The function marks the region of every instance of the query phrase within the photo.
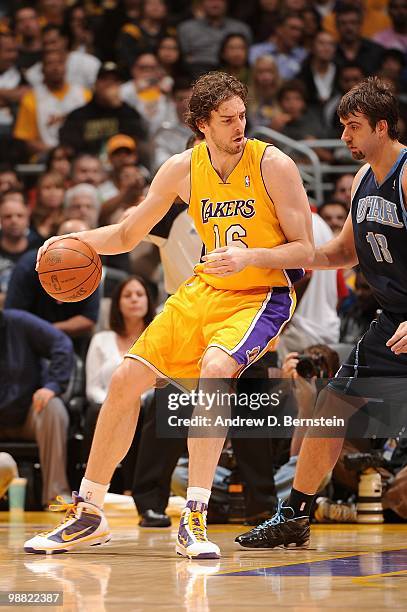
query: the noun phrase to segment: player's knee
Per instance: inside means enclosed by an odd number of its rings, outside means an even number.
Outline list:
[[[211,359],[204,362],[201,369],[201,378],[231,378],[234,374],[234,368],[227,364],[220,363],[216,361]]]
[[[134,398],[135,396],[139,396],[145,391],[153,386],[155,377],[153,373],[142,364],[130,358],[124,360],[113,373],[110,385],[110,392],[113,392],[116,396],[120,395]]]

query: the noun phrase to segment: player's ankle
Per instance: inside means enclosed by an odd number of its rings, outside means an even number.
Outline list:
[[[311,512],[312,506],[315,496],[315,494],[307,494],[293,488],[292,489],[290,495],[285,505],[291,507],[294,513],[293,518],[309,517]]]
[[[110,485],[110,483],[106,485],[94,482],[85,478],[83,478],[80,485],[79,496],[86,502],[88,502],[102,509],[103,507],[105,497]]]
[[[187,502],[191,501],[195,501],[203,503],[207,506],[208,505],[211,493],[211,490],[200,487],[187,487]]]

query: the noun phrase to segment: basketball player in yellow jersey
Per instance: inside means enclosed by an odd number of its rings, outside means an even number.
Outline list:
[[[236,78],[224,73],[214,72],[203,76],[194,84],[187,120],[196,134],[204,134],[205,142],[168,160],[159,170],[144,201],[120,224],[69,235],[85,240],[101,254],[114,254],[132,250],[167,211],[178,195],[188,204],[207,253],[196,267],[195,275],[179,288],[137,342],[133,345],[113,376],[107,398],[100,413],[85,476],[63,523],[48,533],[37,535],[25,543],[26,552],[66,552],[77,547],[104,543],[110,539],[109,529],[102,509],[109,482],[116,467],[126,454],[134,436],[141,394],[154,385],[157,377],[180,378],[231,378],[237,376],[269,348],[293,313],[295,300],[292,283],[313,258],[313,245],[310,208],[298,171],[292,160],[273,146],[245,138],[245,106],[247,90]],[[223,444],[223,438],[190,438],[189,443],[189,482],[186,507],[182,513],[176,547],[177,553],[192,558],[216,558],[221,555],[218,546],[207,539],[206,530],[206,511],[215,470]],[[38,252],[38,261],[55,238],[50,238]]]

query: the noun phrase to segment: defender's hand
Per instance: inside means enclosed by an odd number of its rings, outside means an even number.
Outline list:
[[[392,352],[393,352],[397,355],[404,353],[407,353],[407,321],[403,321],[398,327],[396,331],[392,337],[387,341],[386,346],[391,348]]]
[[[202,257],[205,264],[203,271],[209,274],[225,277],[239,272],[249,265],[250,265],[249,260],[250,256],[249,249],[238,247],[229,246],[215,249]]]
[[[58,240],[60,240],[64,238],[70,238],[79,239],[79,235],[75,233],[69,233],[71,234],[67,234],[59,236],[54,236],[46,240],[42,246],[38,249],[37,255],[36,266],[35,268],[38,272],[38,268],[41,257],[42,257],[52,243]]]

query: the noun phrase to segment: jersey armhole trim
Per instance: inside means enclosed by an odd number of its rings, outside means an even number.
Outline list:
[[[358,183],[354,190],[353,196],[351,198],[351,203],[350,210],[352,210],[354,199],[355,201],[355,197],[363,181],[367,175],[370,169],[371,171],[371,166],[369,165],[365,172],[361,175]]]
[[[260,160],[260,174],[261,176],[264,189],[273,207],[275,207],[273,200],[267,189],[264,178],[262,168],[262,164],[265,153],[269,147],[275,146],[271,144],[267,144],[267,145],[264,149],[263,153]]]
[[[399,194],[402,213],[403,217],[403,221],[406,229],[407,229],[407,209],[403,190],[403,186],[402,182],[403,176],[407,163],[407,158],[406,158],[402,166],[399,177]]]

